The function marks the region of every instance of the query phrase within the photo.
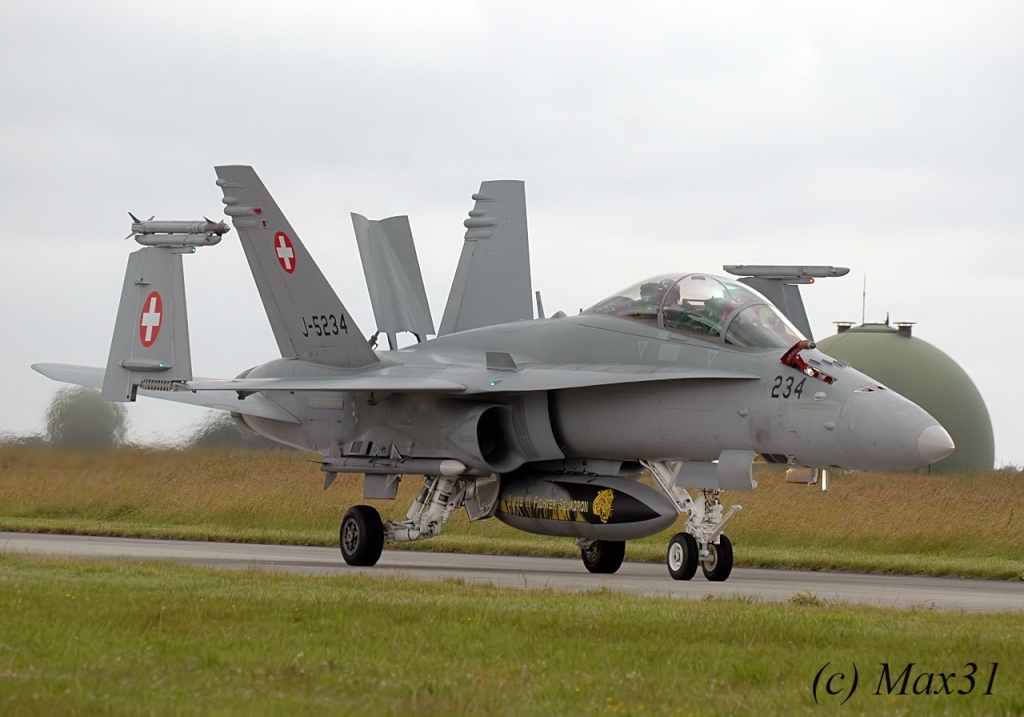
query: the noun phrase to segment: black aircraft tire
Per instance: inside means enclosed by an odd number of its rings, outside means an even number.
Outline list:
[[[372,566],[377,563],[382,553],[384,541],[383,523],[377,510],[371,506],[359,505],[348,509],[340,525],[339,545],[343,558],[347,564],[355,566]]]
[[[626,541],[608,541],[596,540],[585,549],[581,549],[581,556],[585,566],[591,573],[606,574],[615,573],[621,566],[624,559]]]
[[[696,573],[699,562],[699,550],[696,540],[690,533],[676,533],[669,542],[666,558],[666,563],[671,577],[676,580],[690,580]]]
[[[704,575],[708,581],[717,582],[725,581],[731,573],[733,565],[733,551],[730,540],[723,533],[720,537],[719,545],[711,544],[707,547],[710,553],[709,559],[701,564]]]

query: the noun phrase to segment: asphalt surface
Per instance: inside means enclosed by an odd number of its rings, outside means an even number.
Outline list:
[[[604,588],[644,595],[692,599],[739,596],[760,600],[786,602],[799,592],[808,592],[820,599],[891,607],[973,611],[977,612],[1024,610],[1024,583],[991,580],[736,568],[726,583],[708,583],[699,572],[692,581],[672,581],[664,564],[625,563],[615,575],[594,575],[587,572],[581,561],[572,559],[456,554],[415,551],[386,551],[374,568],[356,568],[345,565],[337,548],[182,541],[0,532],[0,551],[91,558],[126,558],[142,560],[163,560],[228,569],[258,568],[314,575],[341,575],[357,573],[403,576],[426,580],[451,578],[521,588],[550,588],[578,592]]]

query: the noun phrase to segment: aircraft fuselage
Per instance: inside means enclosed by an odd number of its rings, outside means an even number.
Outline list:
[[[662,330],[628,319],[585,315],[501,325],[460,333],[457,342],[443,337],[381,355],[382,363],[371,369],[391,376],[430,377],[459,381],[487,379],[488,393],[459,394],[268,391],[268,396],[302,421],[299,425],[245,417],[246,425],[274,439],[326,454],[447,458],[463,461],[471,474],[505,473],[530,462],[566,458],[619,460],[712,461],[726,449],[748,449],[767,456],[788,456],[801,466],[855,469],[916,467],[930,460],[922,451],[922,437],[936,422],[919,407],[860,372],[811,348],[803,354],[835,380],[830,384],[780,363],[781,349],[742,349]],[[598,346],[605,366],[628,365],[643,373],[680,366],[716,369],[742,377],[673,379],[554,390],[503,390],[518,370],[591,365]],[[247,378],[327,377],[353,374],[299,359],[277,359],[247,372]],[[507,353],[514,361],[516,369],[488,369],[484,360],[487,351]]]

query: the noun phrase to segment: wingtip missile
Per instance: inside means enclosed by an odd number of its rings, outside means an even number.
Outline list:
[[[188,247],[209,246],[219,243],[223,235],[230,231],[230,226],[224,221],[215,222],[205,217],[203,221],[155,221],[152,217],[148,220],[141,221],[129,211],[129,215],[133,220],[130,235],[140,244],[147,246]]]
[[[813,283],[813,278],[823,278],[844,276],[849,273],[850,269],[846,267],[811,265],[798,266],[794,265],[724,265],[723,269],[733,275],[764,279],[770,279],[795,283]]]

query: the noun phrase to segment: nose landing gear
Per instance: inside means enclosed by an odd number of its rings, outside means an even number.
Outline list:
[[[718,582],[725,581],[731,573],[733,565],[733,552],[730,539],[724,535],[720,535],[718,544],[711,543],[707,544],[707,557],[701,560],[701,567],[707,581]]]
[[[722,532],[727,522],[742,508],[735,504],[723,516],[723,507],[719,498],[721,490],[707,488],[698,489],[696,501],[690,497],[689,493],[677,483],[680,468],[678,464],[644,461],[643,465],[649,469],[656,482],[675,504],[678,510],[688,516],[685,526],[685,532],[678,533],[670,540],[666,556],[668,571],[672,578],[678,580],[689,580],[694,576],[699,564],[706,579],[713,582],[725,581],[731,573],[733,565],[733,552],[731,541]]]

